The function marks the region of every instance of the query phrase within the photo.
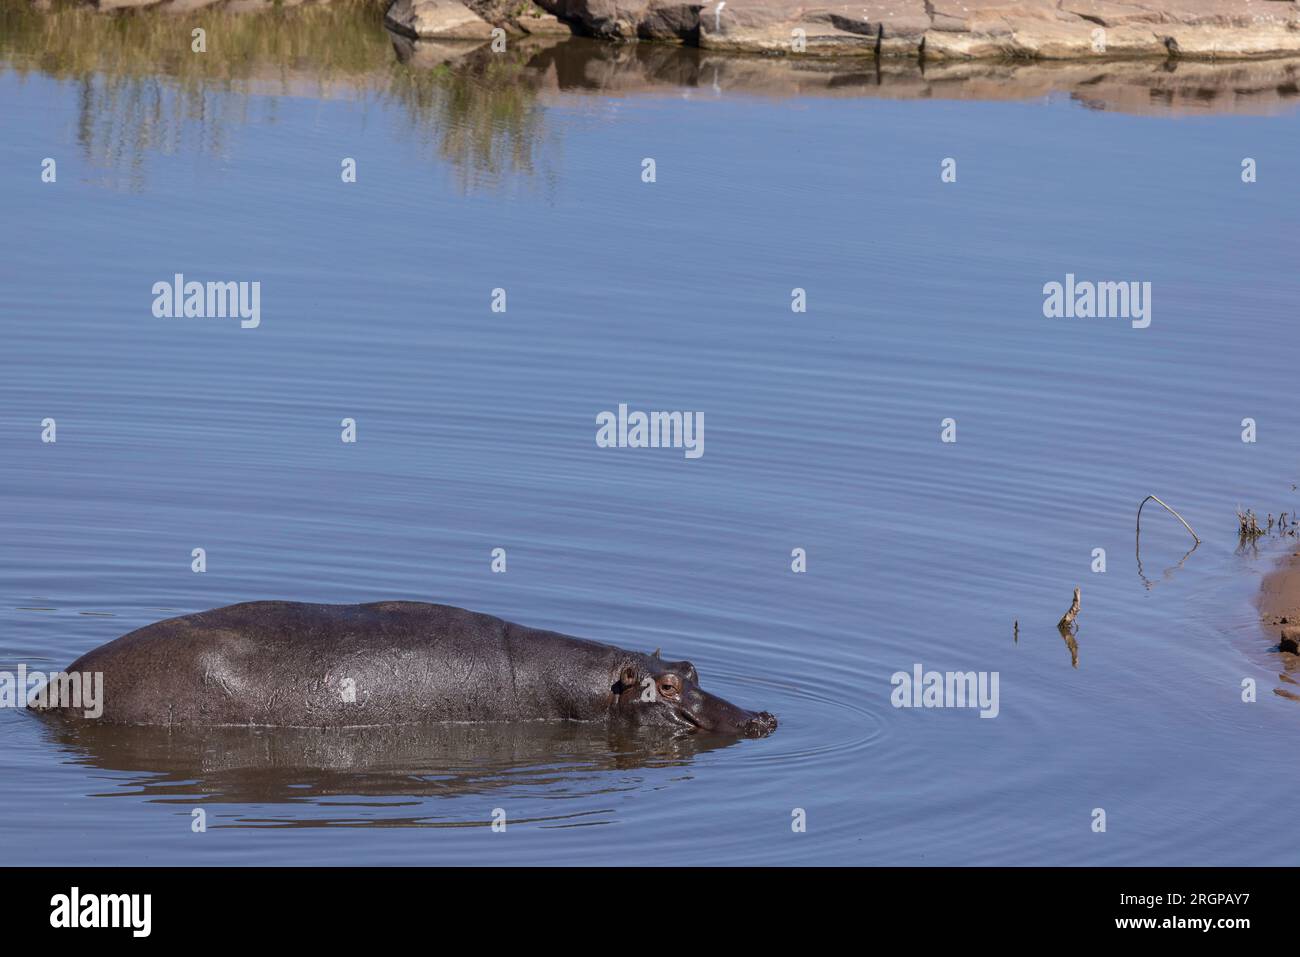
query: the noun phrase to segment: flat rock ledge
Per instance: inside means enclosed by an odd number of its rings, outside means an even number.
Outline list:
[[[702,5],[670,0],[535,0],[539,7],[595,36],[623,39],[677,39],[713,50],[777,54],[915,56],[930,59],[1034,58],[1045,59],[1087,59],[1141,56],[1215,58],[1286,56],[1300,53],[1300,8],[1294,0],[1146,0],[1137,3],[1108,0],[891,0],[846,4],[811,4],[790,0],[716,0]]]

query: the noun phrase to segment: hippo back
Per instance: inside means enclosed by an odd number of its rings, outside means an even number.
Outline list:
[[[271,601],[244,603],[167,620],[141,628],[80,657],[68,671],[104,674],[104,721],[119,723],[200,725],[244,724],[305,727],[336,727],[434,721],[503,721],[566,718],[590,721],[604,716],[606,674],[616,670],[620,649],[555,633],[525,628],[495,617],[445,605],[398,601],[356,605],[329,605]]]

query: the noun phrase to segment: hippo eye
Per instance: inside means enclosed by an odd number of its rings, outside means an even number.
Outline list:
[[[675,674],[667,674],[660,677],[658,683],[658,689],[661,696],[671,700],[675,700],[679,697],[681,690],[681,680]]]

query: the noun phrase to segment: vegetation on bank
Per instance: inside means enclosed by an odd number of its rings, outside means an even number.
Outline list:
[[[0,53],[11,59],[12,69],[36,68],[56,76],[79,76],[92,70],[123,74],[162,73],[173,76],[234,79],[251,75],[257,68],[274,65],[291,70],[297,63],[309,63],[313,73],[325,79],[333,76],[350,77],[385,68],[393,59],[391,45],[382,28],[383,9],[375,0],[336,0],[332,3],[269,8],[263,12],[232,13],[215,6],[182,15],[131,9],[104,14],[85,4],[59,0],[47,11],[38,10],[27,0],[0,0]],[[191,51],[191,30],[198,25],[206,29],[207,54],[197,55]],[[24,65],[19,57],[33,57],[35,62]]]

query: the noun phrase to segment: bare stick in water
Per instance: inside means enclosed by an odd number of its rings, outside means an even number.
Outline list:
[[[1183,518],[1179,513],[1168,505],[1155,495],[1149,495],[1140,503],[1137,515],[1137,532],[1140,536],[1140,519],[1142,508],[1147,501],[1154,500],[1160,505],[1176,517],[1190,533],[1198,545],[1201,541],[1189,524]]]

